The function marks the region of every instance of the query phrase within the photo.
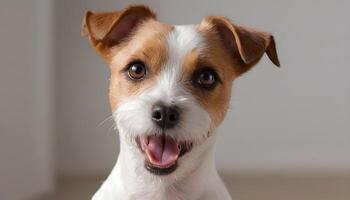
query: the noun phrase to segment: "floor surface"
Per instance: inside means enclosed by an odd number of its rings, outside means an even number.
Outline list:
[[[235,200],[350,200],[350,176],[336,176],[286,175],[234,175],[230,176],[222,176],[228,188]],[[57,191],[53,194],[39,200],[89,200],[102,182],[103,178],[90,177],[62,177],[58,179],[57,186]]]

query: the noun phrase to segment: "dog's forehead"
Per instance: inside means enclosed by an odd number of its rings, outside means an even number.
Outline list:
[[[185,56],[186,55],[192,51],[196,50],[199,51],[203,45],[203,39],[202,35],[198,32],[197,27],[194,25],[175,25],[172,30],[169,34],[167,38],[167,43],[169,52],[169,59],[172,61],[178,60],[178,61],[182,60]]]
[[[139,28],[133,35],[127,43],[119,48],[116,49],[111,64],[113,66],[124,66],[134,60],[140,60],[146,63],[146,65],[156,71],[162,71],[160,70],[169,66],[178,68],[183,67],[187,55],[194,52],[199,55],[204,46],[205,41],[203,36],[198,29],[198,25],[170,25],[153,20],[149,20],[139,27]]]
[[[194,25],[175,25],[166,37],[166,41],[165,39],[167,49],[166,56],[167,57],[166,61],[162,67],[162,72],[159,77],[163,85],[169,84],[173,86],[173,82],[177,82],[181,80],[185,76],[189,76],[189,75],[197,65],[196,62],[201,51],[203,44],[203,38],[199,33]],[[190,56],[194,54],[196,56]]]

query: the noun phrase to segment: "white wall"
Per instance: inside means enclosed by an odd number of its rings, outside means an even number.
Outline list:
[[[199,23],[204,16],[211,14],[225,15],[237,22],[270,31],[275,35],[282,68],[277,70],[265,57],[255,69],[235,83],[231,111],[221,129],[217,155],[218,166],[223,170],[304,171],[347,171],[350,166],[350,124],[350,62],[348,55],[350,28],[348,21],[350,15],[347,9],[350,5],[347,1],[307,1],[303,0],[289,1],[258,0],[214,1],[207,0],[177,1],[166,0],[160,1],[150,0],[145,2],[156,10],[160,20],[177,24]],[[58,114],[57,124],[58,136],[58,168],[61,173],[100,173],[108,171],[116,160],[118,147],[116,134],[112,131],[108,131],[111,122],[98,126],[100,122],[110,115],[107,96],[108,78],[109,73],[107,66],[79,34],[82,17],[85,9],[100,10],[109,10],[120,9],[131,3],[143,1],[92,0],[68,1],[56,1],[57,14],[56,29],[58,37],[56,43],[58,70],[57,104]]]
[[[14,200],[27,199],[51,191],[53,186],[52,139],[52,100],[51,96],[52,84],[52,71],[50,37],[51,12],[50,1],[42,0],[28,1],[1,0],[0,5],[0,22],[1,26],[0,33],[0,200]]]
[[[55,98],[57,103],[56,131],[56,145],[58,173],[104,173],[111,168],[116,159],[118,146],[117,145],[116,135],[112,130],[108,131],[112,125],[111,121],[107,121],[101,125],[98,125],[110,115],[108,100],[107,95],[109,74],[107,65],[98,56],[90,46],[85,38],[81,37],[80,30],[84,13],[89,6],[86,5],[88,1],[82,0],[75,1],[65,0],[55,1],[56,15],[55,31],[56,33],[55,52],[56,74],[57,84]]]

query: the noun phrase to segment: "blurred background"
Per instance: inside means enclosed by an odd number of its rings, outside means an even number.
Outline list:
[[[71,200],[89,199],[111,170],[118,155],[118,134],[112,129],[113,121],[107,119],[111,114],[107,97],[109,73],[107,65],[93,50],[86,39],[80,36],[80,27],[85,10],[108,11],[121,9],[131,4],[140,3],[148,5],[157,12],[159,20],[174,24],[186,24],[199,23],[205,15],[226,15],[238,24],[253,26],[271,32],[275,37],[282,68],[278,69],[265,57],[253,70],[235,82],[230,112],[221,128],[217,149],[217,166],[234,197],[243,200],[270,200],[315,199],[350,200],[350,64],[349,55],[350,17],[348,1],[274,0],[224,0],[220,1],[200,0],[159,0],[139,1],[117,0],[29,0],[0,0],[0,200],[59,199]]]

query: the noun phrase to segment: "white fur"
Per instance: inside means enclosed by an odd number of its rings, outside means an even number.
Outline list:
[[[214,163],[214,149],[216,134],[212,132],[210,137],[207,137],[211,124],[211,120],[209,115],[199,104],[190,92],[185,89],[182,77],[183,72],[182,67],[185,55],[194,50],[199,51],[203,46],[203,39],[193,26],[176,26],[169,36],[167,42],[169,54],[168,60],[158,78],[158,82],[151,88],[142,92],[135,97],[125,99],[113,114],[116,121],[120,137],[120,152],[117,163],[110,175],[93,198],[93,200],[194,200],[198,199],[205,200],[226,200],[231,199],[218,175]],[[142,135],[160,134],[160,130],[151,122],[151,109],[153,105],[160,101],[166,104],[178,106],[181,110],[181,119],[180,124],[173,129],[164,133],[181,141],[194,141],[194,146],[191,152],[178,159],[178,168],[172,174],[165,176],[156,176],[148,172],[144,167],[145,156],[139,150],[135,142],[135,137]]]

